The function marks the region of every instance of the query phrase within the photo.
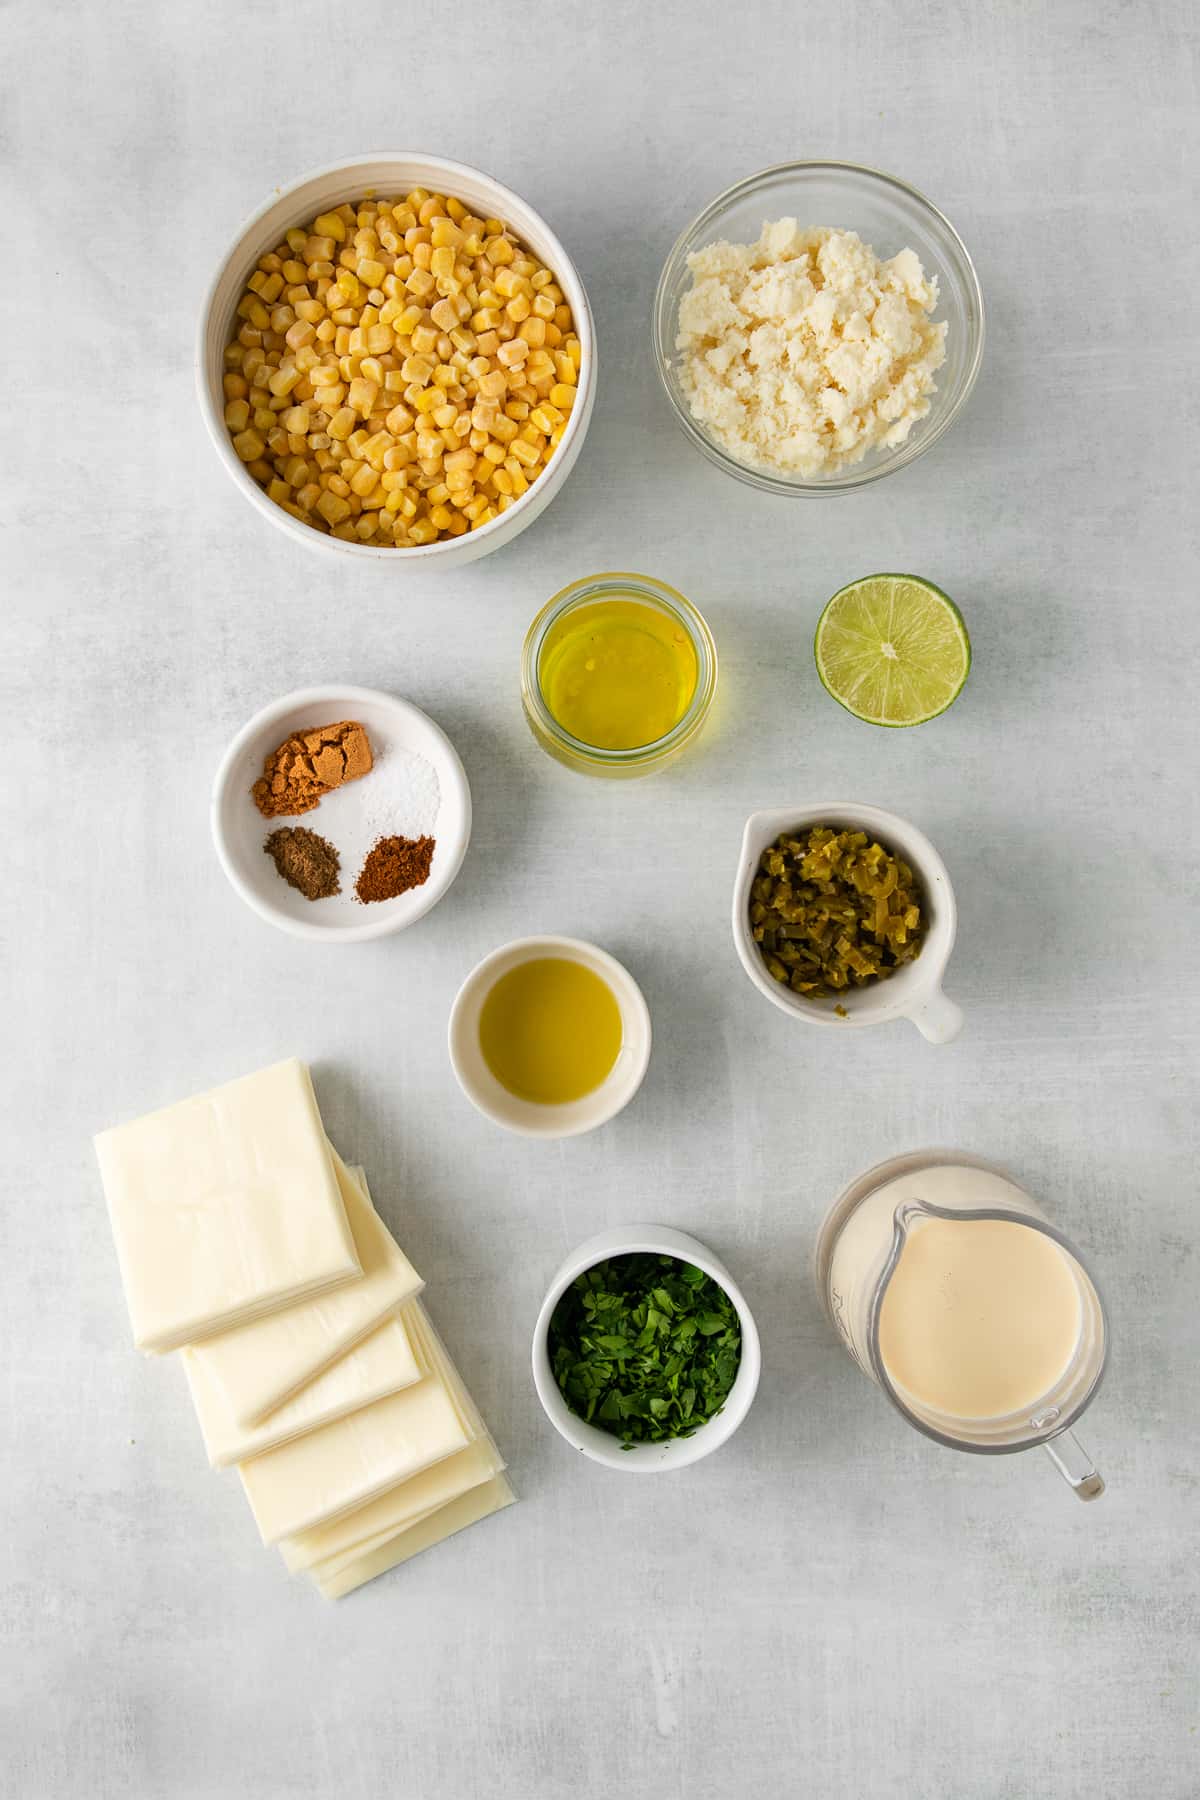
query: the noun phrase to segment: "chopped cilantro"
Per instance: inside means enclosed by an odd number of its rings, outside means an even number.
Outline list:
[[[742,1349],[737,1311],[721,1287],[701,1270],[666,1255],[638,1253],[617,1257],[596,1265],[577,1278],[561,1297],[549,1322],[548,1347],[555,1380],[569,1408],[582,1419],[621,1438],[624,1446],[688,1436],[721,1411],[736,1378]]]

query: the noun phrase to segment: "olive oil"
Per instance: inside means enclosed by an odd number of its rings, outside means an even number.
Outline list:
[[[598,1088],[610,1073],[622,1045],[622,1025],[619,1005],[607,983],[583,964],[564,958],[545,957],[521,963],[500,977],[484,999],[479,1022],[480,1048],[488,1068],[497,1081],[516,1097],[541,1104],[558,1105],[578,1100]]]
[[[642,749],[667,736],[687,712],[697,688],[698,662],[692,639],[679,620],[641,600],[612,596],[570,610],[550,628],[541,649],[538,667],[539,685],[547,708],[559,726],[582,743],[602,750]]]

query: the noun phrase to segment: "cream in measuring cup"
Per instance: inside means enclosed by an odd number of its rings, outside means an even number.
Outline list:
[[[1000,1454],[1042,1443],[1081,1497],[1093,1498],[1104,1484],[1068,1429],[1095,1393],[1105,1366],[1106,1326],[1099,1294],[1073,1248],[1047,1223],[1033,1199],[1006,1175],[961,1155],[907,1157],[872,1171],[846,1191],[823,1228],[818,1249],[818,1275],[826,1305],[853,1357],[911,1423],[946,1446]]]

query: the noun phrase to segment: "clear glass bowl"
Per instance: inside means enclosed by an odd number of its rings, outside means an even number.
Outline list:
[[[682,594],[653,578],[626,572],[606,572],[578,579],[555,595],[534,619],[525,638],[522,656],[522,701],[528,723],[541,748],[567,766],[586,774],[622,778],[646,775],[674,760],[700,732],[711,706],[717,683],[717,652],[711,633],[701,614]],[[685,713],[666,735],[648,744],[628,749],[607,749],[588,744],[565,730],[552,715],[542,691],[540,676],[541,654],[549,631],[566,613],[608,597],[634,599],[657,609],[678,623],[689,636],[696,656],[697,678],[695,691]]]
[[[952,225],[924,196],[900,180],[864,166],[838,162],[801,162],[777,165],[740,182],[717,197],[683,232],[667,259],[658,284],[653,315],[653,348],[659,373],[678,421],[689,440],[718,467],[765,492],[793,495],[821,495],[854,490],[912,463],[944,435],[963,407],[977,378],[984,346],[984,306],[978,279],[968,252]],[[938,371],[929,413],[914,425],[905,443],[868,452],[862,461],[826,477],[790,477],[734,460],[694,419],[679,381],[676,348],[679,303],[691,284],[688,256],[716,240],[745,244],[756,241],[765,222],[794,216],[802,227],[825,226],[853,230],[884,259],[910,246],[917,254],[927,275],[937,277],[941,297],[934,318],[947,321],[946,360]]]

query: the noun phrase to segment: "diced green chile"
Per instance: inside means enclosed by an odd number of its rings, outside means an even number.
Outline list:
[[[802,834],[783,833],[763,854],[750,892],[749,921],[769,974],[796,993],[814,998],[832,995],[890,977],[898,967],[918,957],[926,928],[918,885],[910,867],[864,833],[819,825]]]

